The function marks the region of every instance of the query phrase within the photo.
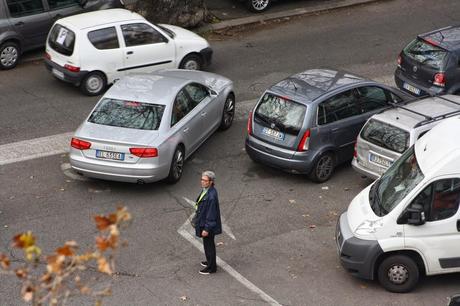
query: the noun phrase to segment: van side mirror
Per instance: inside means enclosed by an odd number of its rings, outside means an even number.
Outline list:
[[[398,218],[397,223],[399,224],[418,225],[422,225],[426,223],[425,213],[422,205],[418,204],[412,204],[411,206],[404,211],[402,215]]]

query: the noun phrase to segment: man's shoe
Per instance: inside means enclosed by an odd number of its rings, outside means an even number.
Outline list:
[[[211,273],[209,269],[207,268],[205,268],[199,271],[199,273],[203,275],[209,275]]]
[[[208,266],[207,261],[202,261],[200,262],[201,266],[206,267]]]

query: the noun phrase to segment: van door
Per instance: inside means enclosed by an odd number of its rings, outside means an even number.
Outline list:
[[[456,272],[460,271],[460,215],[458,210],[460,199],[460,178],[448,178],[434,181],[422,190],[414,199],[409,206],[416,204],[422,205],[425,213],[426,223],[422,225],[404,225],[405,244],[405,248],[419,250],[427,262],[428,274],[439,273]]]
[[[135,72],[150,72],[161,69],[174,67],[175,51],[174,41],[170,40],[164,36],[158,31],[150,25],[146,23],[139,22],[137,23],[122,24],[121,29],[124,41],[123,51],[124,57],[124,67],[120,70],[128,73]]]
[[[337,151],[338,164],[352,158],[353,154],[354,144],[358,134],[368,117],[362,115],[357,102],[357,93],[355,89],[352,89],[338,94],[322,102],[318,106],[318,123],[322,135],[329,135],[330,142],[333,144]]]
[[[44,3],[40,0],[6,0],[8,14],[10,18],[8,18],[15,32],[22,36],[21,49],[24,51],[45,45],[46,37],[51,26],[50,14],[46,11]]]

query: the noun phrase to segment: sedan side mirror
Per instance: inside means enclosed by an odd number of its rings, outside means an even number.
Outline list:
[[[219,94],[217,92],[212,89],[209,89],[209,94],[212,96],[216,96]]]

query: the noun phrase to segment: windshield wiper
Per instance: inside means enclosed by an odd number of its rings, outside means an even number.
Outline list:
[[[265,123],[270,126],[273,122],[269,120],[269,118],[261,114],[257,113],[256,112],[254,118],[259,120]]]

